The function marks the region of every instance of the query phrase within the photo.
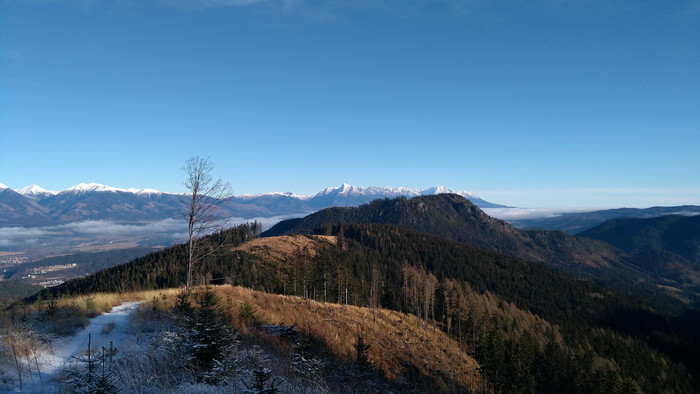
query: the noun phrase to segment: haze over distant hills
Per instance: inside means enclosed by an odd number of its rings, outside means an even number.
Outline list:
[[[168,219],[180,218],[183,205],[183,195],[162,192],[152,189],[122,189],[95,183],[82,183],[73,187],[57,192],[46,190],[37,185],[31,185],[15,190],[0,184],[0,226],[45,226],[84,220],[110,220],[118,222],[143,222]],[[363,204],[379,198],[409,197],[448,193],[454,193],[464,196],[478,206],[486,208],[505,207],[484,200],[467,191],[455,191],[439,186],[421,190],[402,187],[361,187],[344,184],[339,187],[329,187],[312,196],[273,192],[263,194],[234,196],[226,206],[230,216],[245,218],[287,216],[305,214],[321,209],[333,206],[354,206]]]
[[[624,208],[601,210],[582,212],[575,212],[563,213],[548,217],[540,217],[510,220],[512,224],[520,228],[533,229],[543,229],[560,230],[572,234],[579,233],[592,228],[609,220],[621,218],[637,218],[642,219],[653,218],[668,215],[676,215],[689,216],[700,215],[700,206],[692,205],[686,205],[682,206],[658,206],[647,208]]]

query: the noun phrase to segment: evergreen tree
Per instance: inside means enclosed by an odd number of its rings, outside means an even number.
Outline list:
[[[298,376],[308,378],[312,377],[321,369],[326,365],[323,360],[317,356],[317,352],[313,349],[314,344],[309,337],[302,336],[293,343],[292,362],[294,371]]]
[[[193,309],[182,321],[184,328],[183,340],[188,362],[193,368],[199,380],[209,383],[215,383],[233,373],[235,369],[236,359],[235,354],[238,343],[237,331],[230,324],[227,317],[219,305],[220,298],[208,287],[195,297],[195,301],[198,307]],[[187,304],[183,296],[182,305],[177,306],[182,310],[187,310]]]
[[[116,353],[116,349],[110,348],[109,355],[103,347],[101,355],[91,350],[91,336],[89,336],[88,347],[86,354],[75,358],[81,364],[83,364],[83,368],[76,369],[69,371],[66,381],[66,385],[70,392],[98,394],[113,394],[120,393],[119,383],[120,379],[115,375],[113,364],[111,363],[112,355]],[[110,363],[106,364],[109,357]]]
[[[359,333],[357,342],[355,345],[356,355],[356,359],[355,363],[360,372],[365,372],[371,370],[371,365],[368,360],[367,356],[370,346],[364,343],[364,339],[361,333]]]
[[[259,368],[253,371],[254,377],[253,382],[250,386],[244,382],[243,382],[247,389],[244,393],[247,394],[276,394],[278,391],[277,384],[274,380],[270,382],[268,387],[268,382],[271,376],[271,371],[266,368]]]

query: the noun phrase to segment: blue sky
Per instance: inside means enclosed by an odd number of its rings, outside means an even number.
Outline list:
[[[345,182],[355,185],[425,187],[439,185],[471,191],[490,201],[525,207],[601,207],[700,204],[700,1],[605,1],[601,0],[469,1],[351,1],[161,0],[151,1],[9,0],[0,2],[0,182],[16,189],[32,183],[57,191],[81,182],[97,182],[117,187],[154,188],[172,192],[183,191],[181,166],[189,155],[209,156],[216,164],[216,174],[231,182],[237,195],[278,190],[308,194]]]

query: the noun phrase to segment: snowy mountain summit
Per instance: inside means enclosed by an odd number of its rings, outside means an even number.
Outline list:
[[[0,183],[0,226],[48,225],[83,220],[112,220],[126,222],[139,222],[181,218],[183,200],[182,195],[161,192],[154,189],[120,188],[94,183],[81,183],[59,192],[48,191],[36,185],[30,185],[15,191]],[[312,196],[300,195],[290,192],[272,192],[261,194],[235,196],[223,207],[231,217],[250,218],[303,215],[325,208],[359,206],[377,199],[402,197],[411,198],[423,195],[450,193],[459,194],[481,208],[496,208],[504,206],[487,202],[467,191],[454,191],[443,186],[437,186],[425,189],[412,189],[405,187],[354,186],[344,183],[338,187],[329,187]]]
[[[18,193],[32,200],[37,201],[50,196],[57,194],[57,192],[53,191],[49,191],[35,184],[31,184],[19,189],[14,190]]]
[[[161,192],[157,190],[153,189],[143,189],[131,188],[125,189],[112,187],[97,183],[82,183],[66,189],[60,193],[79,193],[81,194],[91,192],[120,192],[138,194],[160,194]]]
[[[474,204],[484,208],[504,207],[504,206],[488,202],[465,190],[461,191],[455,191],[443,186],[437,186],[425,189],[412,189],[404,187],[380,187],[372,186],[368,187],[352,186],[344,182],[341,186],[327,188],[318,193],[309,200],[309,205],[314,208],[318,209],[331,206],[355,206],[363,204],[379,198],[388,198],[405,197],[410,198],[423,195],[431,195],[451,193],[460,195],[470,200]]]
[[[479,198],[472,193],[465,190],[459,191],[455,191],[443,186],[437,186],[424,189],[412,189],[404,187],[380,187],[372,186],[368,187],[352,186],[344,182],[340,187],[329,187],[318,193],[315,197],[331,195],[366,196],[395,197],[404,196],[409,197],[414,197],[424,195],[451,194],[457,194],[467,198]]]

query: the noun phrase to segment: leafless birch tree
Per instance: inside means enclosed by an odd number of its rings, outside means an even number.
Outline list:
[[[230,184],[219,178],[215,180],[211,174],[214,165],[208,157],[204,158],[196,156],[186,160],[186,164],[182,169],[186,175],[184,185],[188,191],[186,195],[187,210],[185,215],[188,221],[188,262],[186,286],[186,292],[191,291],[192,281],[192,269],[195,264],[211,253],[213,249],[203,250],[200,246],[200,240],[202,236],[225,228],[225,212],[222,205],[231,199],[232,193]]]

